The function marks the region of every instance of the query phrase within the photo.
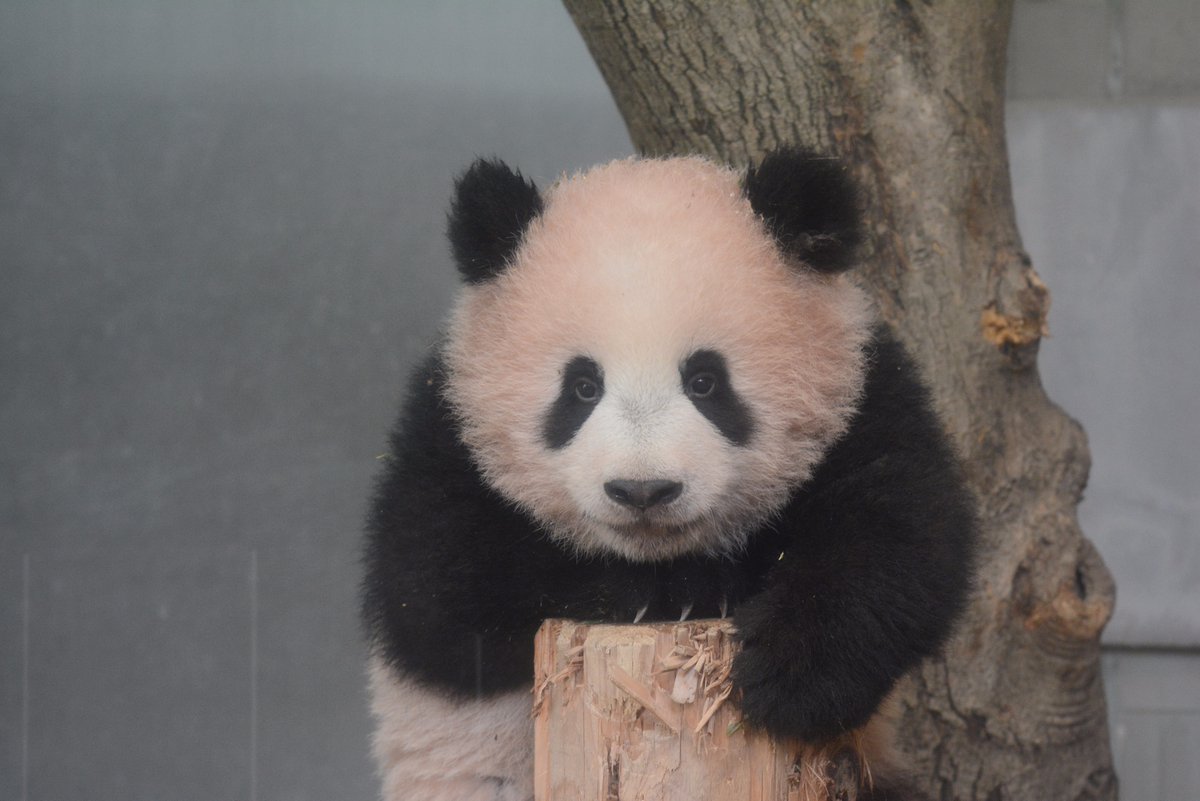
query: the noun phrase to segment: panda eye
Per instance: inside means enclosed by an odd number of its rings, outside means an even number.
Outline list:
[[[599,400],[600,392],[600,388],[592,379],[581,377],[576,379],[573,385],[573,391],[576,398],[580,401],[586,403],[594,403]]]
[[[704,372],[696,375],[689,379],[687,383],[686,392],[689,397],[695,399],[701,399],[709,397],[716,390],[717,381],[715,376],[712,373]]]

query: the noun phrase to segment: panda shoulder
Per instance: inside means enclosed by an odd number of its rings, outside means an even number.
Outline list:
[[[846,432],[831,447],[810,482],[810,489],[826,481],[835,481],[881,459],[902,458],[914,468],[919,466],[940,473],[952,474],[957,471],[957,461],[918,365],[889,327],[879,323],[866,347],[866,371],[864,387],[857,409]]]
[[[873,328],[872,336],[866,348],[866,372],[864,389],[856,421],[858,425],[874,423],[895,425],[916,416],[916,421],[925,424],[937,422],[933,411],[931,395],[919,367],[906,348],[887,325],[880,323]]]

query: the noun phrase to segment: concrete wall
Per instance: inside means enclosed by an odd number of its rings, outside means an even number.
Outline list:
[[[0,625],[0,799],[373,798],[356,615],[358,530],[371,477],[406,371],[432,338],[455,283],[441,232],[450,177],[476,154],[499,153],[545,183],[560,172],[628,153],[631,146],[601,80],[563,10],[548,0],[505,3],[356,0],[167,1],[10,0],[0,4]],[[1194,675],[1200,675],[1196,485],[1197,356],[1190,347],[1198,290],[1198,3],[1049,0],[1018,3],[1012,44],[1010,138],[1017,210],[1027,247],[1055,296],[1042,372],[1050,393],[1089,428],[1096,464],[1082,519],[1120,580],[1121,600],[1105,665],[1126,799],[1200,798],[1193,763],[1173,752],[1197,741]]]
[[[1009,142],[1016,210],[1024,242],[1052,292],[1051,337],[1043,346],[1040,371],[1050,395],[1084,424],[1095,462],[1080,516],[1084,531],[1096,542],[1118,582],[1118,608],[1105,636],[1104,670],[1115,759],[1123,799],[1181,801],[1200,798],[1200,515],[1197,416],[1200,411],[1200,350],[1193,324],[1200,295],[1200,3],[1187,0],[1018,0],[1009,54]]]
[[[1195,99],[1200,93],[1200,49],[1196,46],[1200,28],[1200,4],[1190,0],[1016,0],[1009,55],[1009,88],[1012,99],[1046,98],[1079,101],[1145,99]]]

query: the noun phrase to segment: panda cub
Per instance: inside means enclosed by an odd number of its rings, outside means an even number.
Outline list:
[[[774,735],[819,744],[868,725],[899,678],[941,647],[967,596],[975,525],[971,497],[914,366],[896,340],[874,318],[863,290],[846,275],[860,239],[855,193],[841,166],[802,150],[780,149],[743,174],[699,158],[625,159],[564,179],[543,192],[499,160],[478,160],[458,179],[449,216],[449,237],[464,284],[441,345],[415,373],[368,516],[363,612],[370,639],[375,749],[388,801],[525,801],[532,797],[532,638],[543,620],[553,617],[622,623],[731,615],[741,644],[732,679],[745,721]],[[879,769],[859,798],[910,798]]]

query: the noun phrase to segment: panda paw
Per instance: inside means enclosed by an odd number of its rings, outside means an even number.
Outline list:
[[[733,680],[743,717],[750,726],[764,730],[776,737],[794,739],[812,743],[831,739],[852,727],[855,721],[835,702],[839,695],[837,687],[805,679],[793,666],[779,664],[779,657],[765,646],[746,645],[734,660]]]
[[[822,644],[837,649],[837,643],[822,643],[782,621],[745,629],[739,620],[741,650],[734,659],[732,678],[745,722],[774,736],[816,743],[826,741],[866,723],[876,710],[890,686],[864,671],[850,660],[835,660],[823,655]]]
[[[668,608],[680,622],[690,619],[716,617],[725,618],[736,605],[742,592],[738,576],[722,563],[700,562],[696,563],[682,562],[672,566],[665,582]]]

